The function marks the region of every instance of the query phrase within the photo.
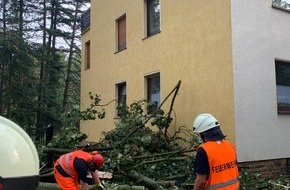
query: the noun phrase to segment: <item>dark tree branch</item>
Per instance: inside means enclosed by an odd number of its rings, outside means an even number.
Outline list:
[[[171,113],[173,109],[174,102],[179,90],[181,83],[181,81],[179,81],[175,88],[174,87],[175,92],[173,97],[171,103],[168,115],[167,116],[165,127],[165,129],[164,136],[167,141],[168,141],[167,131],[169,127],[169,122],[171,114]]]
[[[179,90],[176,89],[179,89],[181,82],[180,80],[177,85],[174,88],[166,97],[154,112],[153,114],[148,117],[146,117],[148,118],[144,121],[127,135],[119,144],[119,145],[124,143],[127,139],[140,129],[144,127],[147,122],[157,114],[163,105],[172,94],[174,92]]]

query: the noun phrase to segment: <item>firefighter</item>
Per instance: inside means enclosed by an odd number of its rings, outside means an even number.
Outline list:
[[[98,185],[99,189],[106,189],[100,180],[97,171],[103,166],[104,160],[103,156],[97,151],[93,151],[91,154],[87,152],[81,150],[77,150],[72,152],[65,154],[59,157],[59,159],[55,162],[54,167],[54,175],[56,180],[58,184],[62,190],[79,190],[81,184],[81,190],[88,190],[87,175],[89,171],[95,183]]]
[[[203,141],[203,144],[199,146],[197,151],[195,165],[194,169],[196,176],[195,182],[193,190],[209,190],[213,189],[226,190],[234,190],[239,189],[239,181],[238,179],[239,175],[237,163],[237,157],[235,149],[233,145],[229,141],[225,140],[225,137],[220,128],[218,120],[212,115],[208,113],[204,113],[197,116],[193,124],[193,128],[195,133],[199,134]]]

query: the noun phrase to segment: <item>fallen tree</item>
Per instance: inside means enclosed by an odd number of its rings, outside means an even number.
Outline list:
[[[111,131],[103,133],[103,139],[99,142],[95,144],[91,144],[81,147],[77,147],[87,151],[98,150],[103,154],[106,159],[103,170],[113,173],[113,178],[106,183],[115,183],[126,186],[134,186],[139,185],[144,186],[148,189],[152,190],[157,189],[176,189],[181,188],[181,184],[187,184],[194,181],[194,175],[192,171],[194,162],[194,151],[198,141],[194,137],[191,131],[183,126],[179,127],[171,137],[167,131],[173,120],[171,113],[173,112],[174,102],[181,84],[181,80],[164,99],[159,106],[154,108],[155,111],[150,115],[143,109],[151,104],[145,101],[138,101],[133,103],[125,109],[126,111],[120,116],[120,120],[116,124],[116,128]],[[63,154],[72,150],[53,148],[44,148],[43,152],[47,154]],[[171,95],[173,95],[170,105],[170,109],[166,114],[161,108]],[[41,173],[42,177],[52,175],[50,171]],[[151,130],[155,127],[158,130]]]
[[[130,170],[130,172],[126,174],[127,176],[138,183],[144,184],[148,189],[157,189],[161,186],[167,188],[173,187],[176,183],[176,181],[158,181],[152,180],[152,179],[145,176],[133,170]]]
[[[109,187],[108,186],[108,190],[143,190],[145,189],[144,186],[136,186],[122,185],[118,185],[114,184]],[[35,190],[61,190],[59,186],[55,183],[48,183],[40,182],[38,185],[37,189]],[[98,190],[98,187],[95,185],[89,185],[89,190]]]

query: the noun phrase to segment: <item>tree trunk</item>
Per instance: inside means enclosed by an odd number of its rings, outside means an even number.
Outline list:
[[[41,64],[39,80],[38,100],[37,119],[36,124],[36,128],[41,128],[43,124],[42,122],[43,120],[43,116],[42,111],[44,108],[44,101],[45,77],[45,67],[46,49],[47,44],[46,43],[46,0],[44,0],[43,3],[43,30],[42,28],[43,35],[43,39],[42,44],[43,48],[41,60]],[[40,136],[36,136],[36,141],[39,140]]]
[[[40,182],[36,190],[61,190],[57,184],[55,183],[48,183]],[[113,188],[116,190],[144,190],[146,189],[142,186],[137,186],[121,185],[117,185],[117,186]],[[89,190],[98,190],[98,187],[95,185],[89,185]],[[109,190],[110,190],[110,188],[106,188]]]
[[[175,185],[176,181],[155,181],[145,176],[144,176],[133,170],[128,173],[128,177],[134,180],[138,183],[143,184],[149,189],[151,190],[155,190],[159,188],[161,186],[167,188],[171,187]]]
[[[5,63],[6,59],[4,58],[7,56],[3,57],[1,63],[0,62],[1,69],[1,73],[0,90],[0,115],[3,115],[4,103],[3,95],[4,91],[4,87],[5,73],[5,68],[6,64]],[[6,16],[7,12],[6,7],[7,0],[3,0],[2,2],[3,12],[3,34],[4,38],[6,34]],[[3,51],[5,47],[0,47],[2,50],[0,51]]]
[[[4,0],[2,1],[3,5],[2,3],[3,9],[3,31],[4,35],[5,35],[7,27],[6,26],[6,16],[7,12],[6,8],[7,0]]]
[[[75,12],[73,21],[73,28],[70,45],[69,54],[67,70],[65,84],[63,100],[63,110],[61,111],[65,112],[67,111],[69,92],[70,85],[71,81],[71,77],[72,59],[74,54],[73,49],[74,51],[74,43],[76,35],[77,25],[77,18],[80,6],[80,3],[78,2],[76,2]]]
[[[13,59],[12,55],[9,55],[8,60],[9,58],[8,63],[9,63],[8,66],[8,85],[7,83],[8,87],[8,94],[6,100],[6,112],[7,118],[10,118],[11,100],[12,100],[11,92],[12,94],[11,90],[12,92],[12,71],[11,71],[13,66],[12,65],[12,60],[13,62],[12,57]]]
[[[47,183],[41,182],[37,185],[39,186],[35,189],[38,190],[61,190],[57,183]],[[97,190],[97,186],[95,185],[89,185],[89,190]]]
[[[23,17],[24,13],[24,2],[23,0],[19,0],[19,39],[22,39],[23,37],[24,19]],[[19,119],[18,123],[20,126],[24,126],[25,114],[26,104],[24,98],[21,98],[19,101],[19,111],[22,115],[22,117],[19,117]],[[25,71],[22,69],[23,67],[22,63],[21,66],[20,64],[21,69],[19,73],[18,80],[19,78],[19,83],[20,89],[19,87],[20,92],[24,97],[25,95],[24,88],[25,84],[24,73]]]
[[[23,19],[24,9],[24,4],[23,0],[19,0],[19,36],[22,37],[23,37],[23,27],[24,23]]]

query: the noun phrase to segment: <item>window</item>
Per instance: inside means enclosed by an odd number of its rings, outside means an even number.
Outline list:
[[[90,41],[89,41],[85,43],[85,69],[90,69]]]
[[[126,102],[126,83],[121,83],[117,85],[117,94],[118,92],[117,97],[118,95],[117,99],[118,103],[117,101],[117,116],[120,116],[126,112],[126,105],[127,107]]]
[[[118,51],[122,51],[122,50],[126,49],[126,15],[124,15],[121,17],[116,21],[117,25],[117,49]]]
[[[157,108],[160,104],[160,76],[159,74],[155,74],[147,77],[147,99],[148,103],[147,110],[148,114],[152,114]]]
[[[160,32],[160,0],[146,0],[146,10],[147,16],[146,14],[147,24],[147,37],[150,36],[151,36],[159,32]]]
[[[288,0],[272,0],[272,7],[284,10],[285,11],[290,12],[290,1]]]
[[[290,113],[290,62],[280,61],[275,60],[276,78],[276,87],[277,99],[277,103],[278,113]]]
[[[90,7],[88,10],[84,12],[81,16],[81,31],[82,33],[86,31],[90,26],[90,17],[91,13],[90,12]]]

